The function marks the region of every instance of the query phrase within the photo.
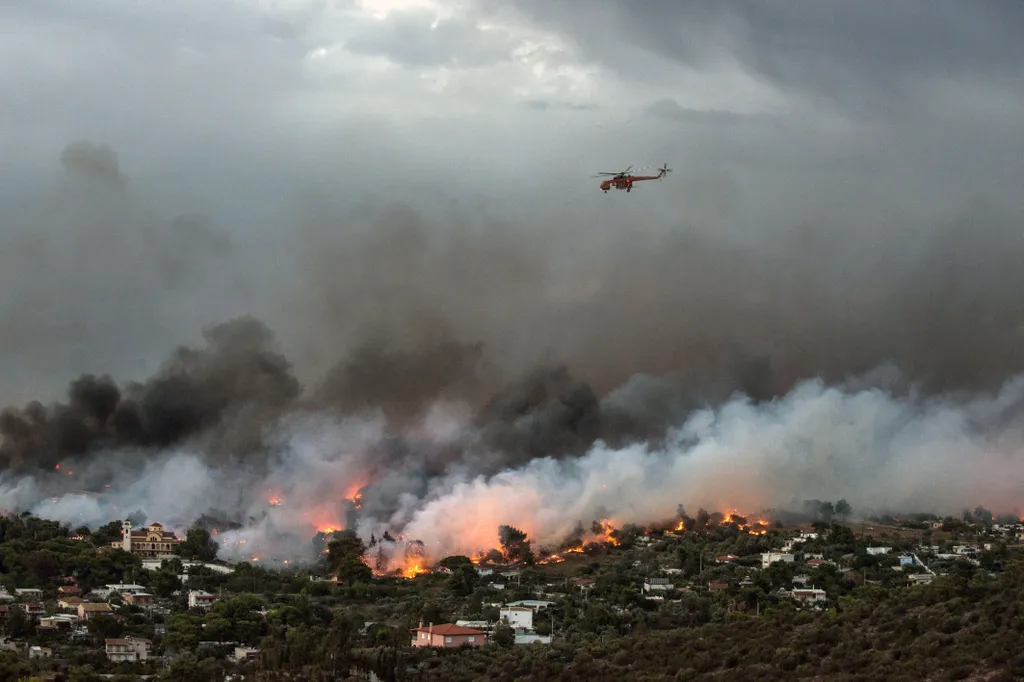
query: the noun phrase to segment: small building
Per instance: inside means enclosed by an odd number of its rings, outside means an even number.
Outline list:
[[[203,609],[208,608],[217,600],[217,596],[201,590],[190,590],[188,597],[188,604],[190,609],[195,608],[199,608]]]
[[[121,594],[122,598],[126,604],[145,608],[153,605],[154,599],[152,594],[144,592],[125,592]]]
[[[29,655],[29,658],[52,658],[52,651],[49,647],[31,646],[28,651]]]
[[[50,616],[44,616],[40,618],[38,628],[41,630],[56,630],[64,628],[69,630],[77,625],[78,619],[76,615],[72,614],[58,614]]]
[[[164,530],[162,524],[155,522],[150,524],[146,529],[133,531],[131,521],[125,520],[122,524],[122,539],[111,543],[111,547],[147,558],[173,557],[175,548],[182,541],[173,532]]]
[[[435,647],[454,648],[465,645],[477,647],[484,645],[488,636],[485,632],[471,628],[461,627],[455,624],[431,624],[426,627],[421,626],[413,631],[415,635],[410,645],[417,647]]]
[[[793,563],[795,559],[794,555],[791,553],[785,553],[767,552],[761,554],[762,565],[762,569],[767,569],[772,564],[778,562]]]
[[[111,615],[113,611],[109,603],[83,603],[78,605],[78,616],[81,621],[88,621],[89,619],[98,615]]]
[[[658,577],[646,578],[643,587],[643,592],[660,591],[667,591],[672,589],[671,581],[667,578]]]
[[[112,639],[105,639],[105,644],[106,654],[109,660],[113,662],[130,662],[143,661],[147,660],[150,647],[152,643],[149,639],[135,638],[130,635],[124,638]]]
[[[500,609],[499,614],[499,618],[507,621],[509,625],[518,630],[533,630],[533,620],[534,610],[528,607],[518,606],[508,606]]]
[[[794,589],[789,593],[792,598],[805,603],[813,603],[822,602],[827,600],[827,596],[824,590],[811,588],[813,589]]]
[[[246,647],[236,647],[234,653],[234,659],[239,662],[258,660],[260,655],[259,649]]]
[[[866,550],[868,555],[878,556],[887,554],[892,550],[892,547],[867,547]]]

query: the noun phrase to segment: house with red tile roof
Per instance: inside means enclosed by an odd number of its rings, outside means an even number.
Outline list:
[[[425,627],[421,624],[419,628],[413,630],[414,637],[410,645],[418,647],[438,647],[453,648],[465,645],[474,646],[481,646],[486,642],[487,634],[483,631],[454,624],[441,624],[435,625],[431,623]]]

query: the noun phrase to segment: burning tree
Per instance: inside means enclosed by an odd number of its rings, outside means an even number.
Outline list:
[[[498,529],[503,558],[508,563],[523,563],[527,565],[532,565],[534,561],[530,543],[527,539],[526,533],[510,525],[501,525]]]
[[[350,530],[335,531],[327,546],[327,566],[331,574],[336,576],[339,580],[347,583],[368,582],[372,579],[372,571],[363,561],[363,555],[367,547],[354,531]]]

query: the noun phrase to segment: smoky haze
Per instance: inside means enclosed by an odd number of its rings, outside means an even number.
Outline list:
[[[129,515],[185,526],[206,515],[241,526],[222,535],[226,553],[304,554],[316,529],[354,525],[366,536],[388,529],[424,540],[430,556],[494,547],[497,524],[511,522],[547,543],[601,515],[639,524],[672,515],[677,504],[768,507],[843,496],[862,508],[895,505],[951,511],[981,503],[1011,509],[1021,440],[1022,301],[1024,242],[1019,212],[995,202],[975,201],[943,219],[876,224],[852,214],[795,222],[738,238],[718,235],[712,225],[683,226],[659,236],[585,222],[517,225],[458,207],[437,214],[398,204],[338,215],[323,207],[297,217],[296,268],[247,299],[228,296],[240,268],[229,241],[205,218],[158,218],[140,202],[113,149],[75,142],[60,155],[65,175],[51,200],[55,224],[72,235],[13,252],[5,249],[5,347],[68,355],[87,333],[112,344],[110,354],[151,355],[162,329],[185,325],[173,338],[192,338],[172,350],[147,378],[112,377],[103,358],[82,359],[62,398],[15,402],[0,415],[0,508],[33,510],[74,523],[95,524]],[[212,281],[225,299],[189,312],[172,304],[196,296]],[[213,310],[230,300],[258,302],[212,323]],[[56,267],[61,287],[32,282],[47,267]],[[451,521],[465,507],[477,510],[467,527]],[[359,513],[347,502],[362,489]]]

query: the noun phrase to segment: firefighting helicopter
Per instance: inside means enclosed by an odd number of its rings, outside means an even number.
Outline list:
[[[629,173],[633,169],[632,164],[623,171],[617,172],[600,172],[592,177],[599,177],[612,176],[600,182],[600,189],[606,193],[611,189],[625,190],[630,192],[635,182],[649,180],[659,180],[673,169],[668,168],[666,163],[659,170],[658,174],[649,176],[637,175]]]

